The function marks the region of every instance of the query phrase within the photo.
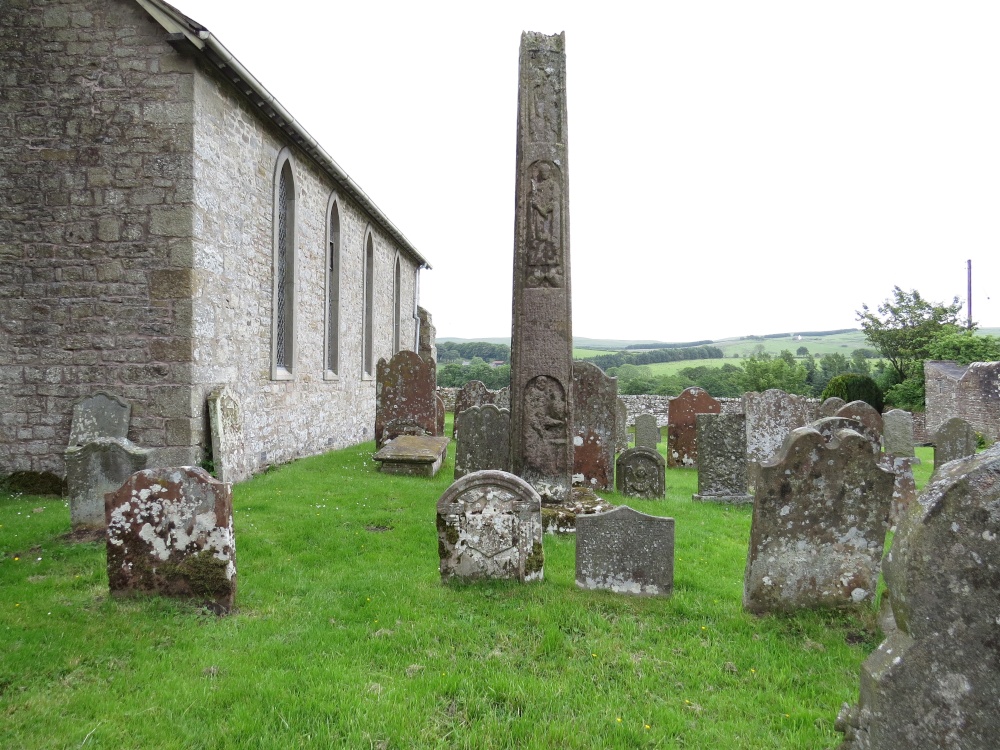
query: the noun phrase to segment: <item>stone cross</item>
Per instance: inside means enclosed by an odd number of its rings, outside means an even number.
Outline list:
[[[514,472],[536,487],[544,485],[552,496],[569,493],[573,474],[572,327],[571,307],[565,39],[563,34],[551,36],[527,31],[521,37],[519,72],[511,370],[511,465]]]

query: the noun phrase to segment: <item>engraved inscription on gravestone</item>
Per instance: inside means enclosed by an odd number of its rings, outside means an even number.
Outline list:
[[[608,512],[578,516],[576,520],[576,584],[584,589],[603,589],[621,593],[670,596],[673,586],[674,542],[674,519],[651,516],[623,506]]]

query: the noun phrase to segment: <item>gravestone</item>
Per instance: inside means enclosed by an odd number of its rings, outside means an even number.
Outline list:
[[[828,441],[832,439],[838,431],[843,429],[852,430],[864,436],[870,443],[873,452],[878,458],[881,448],[879,436],[871,431],[861,422],[849,417],[836,416],[821,418],[810,424]]]
[[[909,507],[916,499],[918,495],[915,483],[912,467],[920,459],[902,456],[891,456],[887,454],[882,458],[887,467],[893,471],[894,477],[894,483],[892,501],[889,518],[890,527],[895,527],[905,515]]]
[[[100,438],[127,438],[130,420],[131,408],[130,404],[115,396],[105,392],[98,392],[77,402],[73,408],[69,446],[81,445]]]
[[[753,496],[748,493],[747,473],[745,416],[740,413],[712,414],[697,414],[696,419],[699,449],[698,476],[698,491],[692,500],[724,503],[743,504],[753,502]]]
[[[463,385],[456,393],[453,417],[453,438],[456,434],[459,416],[467,409],[474,406],[481,406],[494,403],[494,395],[481,381],[473,380]]]
[[[994,750],[1000,733],[1000,575],[1000,445],[985,452],[941,466],[902,520],[883,568],[896,629],[888,631],[885,641],[862,663],[859,705],[844,705],[834,726],[846,736],[840,750]]]
[[[467,474],[484,470],[496,470],[505,471],[509,468],[510,452],[510,414],[508,410],[501,410],[491,403],[481,406],[473,406],[466,409],[456,418],[457,425],[454,479],[458,480]]]
[[[886,533],[894,480],[892,473],[881,466],[869,440],[854,430],[839,430],[828,440],[813,426],[792,430],[775,457],[762,465],[755,498],[748,558],[745,573],[743,604],[746,609],[757,614],[806,608],[869,605],[874,598]]]
[[[389,474],[432,477],[436,475],[446,457],[449,438],[426,435],[401,435],[389,441],[373,455],[373,460],[380,463],[380,471]]]
[[[667,465],[671,467],[696,467],[698,462],[698,441],[696,415],[701,414],[721,414],[721,403],[703,389],[696,387],[691,387],[684,390],[680,395],[669,400],[667,435]]]
[[[233,606],[236,588],[235,545],[231,485],[214,479],[200,467],[146,469],[134,474],[117,490],[106,495],[105,509],[107,528],[107,567],[111,594],[156,593],[199,600],[218,614],[229,612]]]
[[[493,402],[498,408],[503,409],[510,410],[510,391],[509,387],[504,387],[495,392]]]
[[[616,506],[599,497],[593,489],[586,487],[573,487],[570,493],[557,503],[548,503],[542,497],[542,515],[543,533],[548,534],[561,534],[576,533],[576,519],[584,515],[599,513],[614,509]]]
[[[961,458],[972,456],[976,451],[977,444],[975,431],[967,421],[957,417],[953,417],[944,422],[934,434],[934,468],[936,472],[944,463]]]
[[[833,396],[826,399],[821,403],[818,409],[818,418],[830,417],[835,416],[838,410],[847,404],[847,402],[841,398]]]
[[[892,409],[882,415],[884,427],[883,434],[884,450],[886,454],[895,457],[906,457],[911,458],[915,457],[914,442],[913,416],[910,412],[899,409]]]
[[[743,412],[746,418],[748,479],[751,489],[755,488],[761,463],[769,459],[780,449],[785,438],[792,430],[805,426],[815,420],[817,409],[806,397],[790,394],[778,389],[771,389],[763,392],[747,392],[742,396]]]
[[[104,495],[119,488],[133,473],[146,469],[150,459],[151,451],[140,447],[123,438],[116,437],[93,438],[81,445],[70,446],[65,452],[67,486],[73,531],[102,529],[105,525]]]
[[[881,451],[882,440],[884,429],[884,422],[881,414],[865,401],[857,400],[847,403],[836,411],[835,416],[856,420],[864,426],[868,434],[877,438],[879,449]]]
[[[420,357],[426,361],[433,361],[436,363],[437,356],[436,345],[436,330],[433,324],[431,315],[425,308],[418,306],[417,311],[419,324],[418,345],[418,353]]]
[[[648,413],[644,413],[636,416],[634,424],[635,436],[635,447],[643,447],[655,450],[661,439],[661,433],[654,415]]]
[[[625,496],[647,499],[661,499],[665,497],[665,459],[654,449],[638,446],[621,453],[616,462],[616,488],[618,493]]]
[[[212,392],[207,398],[210,426],[213,462],[216,475],[220,481],[229,482],[239,481],[250,476],[251,470],[246,464],[245,437],[243,433],[239,405],[228,387],[223,387]]]
[[[602,589],[622,593],[661,596],[670,596],[673,588],[674,538],[674,519],[648,515],[623,506],[612,511],[579,517],[576,524],[576,584],[583,589]]]
[[[575,484],[598,490],[612,490],[614,486],[614,471],[616,436],[615,431],[617,408],[617,379],[606,375],[600,368],[590,362],[576,361],[573,363],[574,473],[573,480]]]
[[[500,471],[479,471],[462,477],[447,489],[437,503],[437,522],[441,580],[511,579],[524,582],[542,580],[544,564],[542,541],[541,500],[530,484],[515,475]]]
[[[627,420],[628,416],[627,406],[620,398],[616,398],[616,453],[620,453],[628,449],[629,445]]]
[[[442,397],[435,392],[436,418],[436,429],[435,436],[439,437],[443,437],[445,432],[446,418],[446,406]]]
[[[376,410],[375,433],[376,444],[379,449],[388,441],[400,435],[435,435],[438,427],[438,408],[436,392],[436,368],[433,361],[425,361],[415,352],[403,350],[394,355],[388,362],[382,357],[376,366]]]
[[[512,470],[537,488],[544,485],[551,494],[566,494],[571,489],[573,468],[572,333],[569,224],[565,35],[548,36],[534,32],[524,32],[521,38],[519,72],[512,333],[511,338],[511,418]]]

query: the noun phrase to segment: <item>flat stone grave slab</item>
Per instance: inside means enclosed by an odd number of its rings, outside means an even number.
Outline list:
[[[660,596],[670,596],[673,588],[674,550],[674,519],[648,515],[622,505],[612,511],[577,517],[576,566],[576,583],[580,588],[609,590],[619,593]]]
[[[372,457],[381,464],[380,469],[383,473],[433,477],[439,470],[446,455],[449,439],[444,437],[402,435],[390,441]]]

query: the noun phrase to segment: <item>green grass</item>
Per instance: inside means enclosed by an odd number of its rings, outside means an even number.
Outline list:
[[[879,642],[872,618],[817,612],[759,619],[743,612],[740,602],[751,509],[694,503],[695,470],[667,470],[668,500],[628,502],[641,511],[676,518],[675,589],[671,598],[637,598],[579,590],[574,583],[574,538],[545,538],[545,582],[527,585],[500,582],[443,586],[439,578],[434,503],[452,479],[451,457],[435,479],[382,476],[371,461],[372,443],[281,466],[234,488],[239,576],[236,615],[218,619],[184,603],[154,598],[109,598],[103,544],[72,544],[60,538],[70,529],[67,505],[56,498],[0,496],[0,707],[4,748],[754,748],[828,748],[839,742],[832,725],[841,702],[857,700],[860,661]]]

